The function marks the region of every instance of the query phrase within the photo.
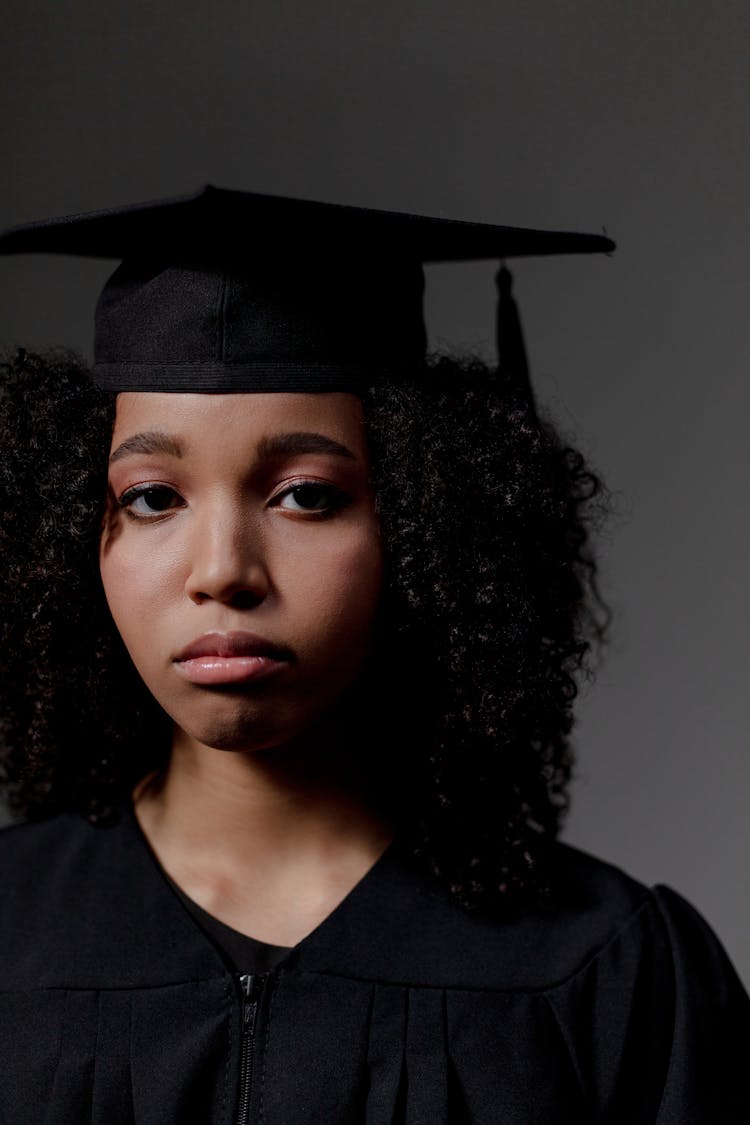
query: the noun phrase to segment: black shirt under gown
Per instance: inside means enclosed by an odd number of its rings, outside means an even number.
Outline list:
[[[222,922],[206,911],[192,899],[164,872],[165,876],[190,913],[205,932],[221,950],[232,967],[239,974],[257,974],[269,972],[282,961],[291,948],[264,942],[240,932]]]
[[[268,971],[248,975],[217,948],[156,861],[129,804],[116,826],[95,828],[75,813],[0,830],[0,1123],[9,1125],[232,1125],[241,1120],[262,1125],[738,1125],[749,1122],[750,1003],[720,943],[701,916],[676,892],[664,886],[646,887],[610,865],[561,843],[555,850],[556,910],[502,922],[469,916],[394,842],[333,912]]]

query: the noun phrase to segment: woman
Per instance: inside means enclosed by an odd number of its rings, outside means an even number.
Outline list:
[[[598,479],[536,414],[524,384],[477,362],[424,358],[421,260],[607,248],[603,240],[481,227],[209,190],[192,199],[55,222],[5,236],[2,248],[126,255],[98,302],[95,378],[72,359],[19,356],[6,370],[3,400],[4,565],[3,708],[6,784],[15,808],[30,820],[0,835],[2,1060],[0,1119],[9,1122],[264,1122],[268,1125],[428,1122],[738,1122],[747,1116],[740,1064],[748,1044],[749,1002],[714,934],[685,901],[667,887],[646,888],[609,865],[554,841],[566,800],[574,680],[605,625],[588,539],[600,492]]]

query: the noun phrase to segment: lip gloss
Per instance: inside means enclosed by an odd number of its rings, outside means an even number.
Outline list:
[[[228,657],[210,654],[206,654],[181,661],[176,661],[174,665],[178,673],[189,682],[201,685],[233,684],[249,682],[267,678],[281,670],[286,662],[267,655],[241,655]]]

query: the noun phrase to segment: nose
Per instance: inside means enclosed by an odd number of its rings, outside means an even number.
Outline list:
[[[266,561],[262,534],[241,506],[218,502],[195,514],[190,542],[190,556],[185,587],[186,594],[196,605],[213,600],[246,608],[261,603],[271,591],[271,580]]]

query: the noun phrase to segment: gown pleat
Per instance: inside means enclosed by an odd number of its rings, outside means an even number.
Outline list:
[[[364,1121],[364,1125],[396,1125],[404,1116],[405,1070],[404,1050],[407,1013],[407,991],[400,986],[375,985],[372,989],[372,997],[368,1035],[368,1047],[366,1063],[369,1078]]]
[[[139,1125],[164,1125],[165,1121],[221,1122],[227,1119],[235,1095],[228,1068],[228,1050],[233,1034],[237,1034],[231,980],[193,981],[157,988],[133,991],[132,1026],[130,1038],[130,1054],[132,1081],[133,1121]],[[106,1117],[94,1120],[91,1125],[108,1125]]]
[[[406,1051],[406,1122],[415,1124],[420,1121],[429,1122],[433,1125],[448,1125],[450,1108],[448,1101],[448,1064],[446,1042],[445,995],[443,989],[411,988],[407,990]]]
[[[133,997],[129,990],[100,991],[98,995],[98,1019],[97,1038],[95,1047],[91,1121],[92,1125],[106,1122],[110,1125],[132,1125],[135,1118],[133,1079],[131,1064],[132,1052],[124,1053],[119,1048],[124,1041],[132,1044],[132,1015]]]

